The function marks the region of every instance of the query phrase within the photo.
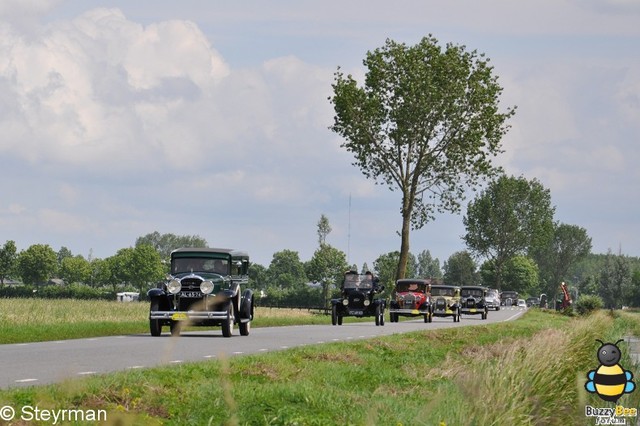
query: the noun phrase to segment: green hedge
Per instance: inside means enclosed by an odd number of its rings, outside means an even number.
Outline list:
[[[32,297],[52,299],[63,299],[104,300],[116,300],[116,292],[102,288],[95,288],[80,284],[70,284],[72,285],[61,286],[51,285],[38,287],[28,286],[7,286],[0,288],[0,297],[7,298],[28,298]]]

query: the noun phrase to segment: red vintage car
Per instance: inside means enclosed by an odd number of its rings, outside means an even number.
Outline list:
[[[396,283],[389,306],[390,322],[398,322],[399,316],[411,317],[424,316],[424,323],[432,322],[432,315],[430,295],[430,280],[420,279],[399,279]]]

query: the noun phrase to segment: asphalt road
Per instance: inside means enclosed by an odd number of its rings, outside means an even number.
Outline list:
[[[421,317],[414,320],[391,323],[386,319],[384,326],[375,326],[373,317],[370,322],[350,323],[339,326],[323,325],[253,328],[249,336],[240,336],[236,326],[232,338],[223,338],[220,330],[184,333],[178,337],[172,337],[165,326],[163,336],[153,338],[148,334],[129,335],[33,343],[0,345],[0,389],[60,382],[67,379],[110,372],[214,359],[221,356],[232,356],[246,354],[257,354],[302,346],[369,338],[419,330],[478,325],[513,320],[525,312],[518,307],[489,312],[487,320],[482,321],[479,315],[463,316],[460,322],[454,323],[452,318],[434,318],[432,323],[425,324]]]

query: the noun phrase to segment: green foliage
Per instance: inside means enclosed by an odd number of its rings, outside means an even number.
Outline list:
[[[530,258],[525,256],[515,256],[505,263],[503,281],[504,289],[506,289],[519,292],[521,294],[531,293],[531,291],[537,292],[537,286],[539,277],[537,264]]]
[[[310,261],[305,264],[306,275],[309,279],[322,285],[322,294],[326,304],[328,302],[330,291],[337,286],[342,280],[345,272],[348,268],[348,264],[346,260],[346,255],[344,252],[324,243],[315,251],[313,256]]]
[[[268,287],[272,288],[287,289],[300,289],[309,281],[304,270],[304,265],[300,260],[298,251],[283,250],[273,254],[273,257],[267,272]]]
[[[605,307],[609,309],[616,309],[622,307],[623,303],[627,295],[631,294],[631,274],[629,261],[625,256],[619,255],[614,255],[609,251],[605,259],[604,266],[600,273],[599,294],[602,297]]]
[[[575,304],[575,308],[576,312],[580,315],[588,315],[595,311],[604,308],[604,303],[602,298],[596,295],[582,295]]]
[[[57,268],[57,254],[49,245],[35,244],[20,253],[18,257],[18,272],[25,284],[38,285],[44,284],[55,275]]]
[[[388,289],[392,289],[394,286],[397,274],[398,263],[400,258],[400,252],[394,251],[381,255],[373,262],[374,272],[379,279],[381,285],[384,285]],[[415,277],[416,265],[415,257],[410,253],[409,253],[407,265],[406,277],[411,278]]]
[[[402,217],[401,246],[396,278],[405,278],[409,251],[409,228],[418,229],[434,218],[436,212],[458,212],[469,188],[474,188],[486,177],[493,176],[496,170],[492,163],[493,157],[501,152],[501,138],[507,132],[506,120],[514,113],[513,109],[499,114],[499,97],[502,91],[487,59],[475,51],[467,51],[465,47],[447,44],[443,49],[434,37],[428,36],[412,47],[388,39],[384,46],[367,53],[364,65],[367,70],[362,88],[351,75],[345,76],[338,68],[333,85],[333,95],[330,99],[336,113],[332,130],[346,139],[342,146],[354,155],[354,163],[366,177],[387,185],[392,190],[399,189],[402,195],[401,213]]]
[[[17,264],[17,248],[13,240],[7,240],[0,250],[0,285],[4,285],[6,279],[10,277],[14,274]]]
[[[59,267],[59,277],[63,279],[67,283],[89,283],[92,271],[91,264],[80,255],[77,256],[65,257],[61,260]]]
[[[555,223],[553,230],[553,238],[550,239],[548,244],[534,248],[531,253],[539,268],[541,287],[541,292],[553,294],[559,282],[568,281],[574,276],[568,273],[571,268],[590,253],[592,245],[585,229],[575,225],[559,224]]]
[[[551,206],[550,192],[536,179],[530,181],[523,178],[502,176],[492,183],[468,205],[467,214],[462,218],[467,232],[463,238],[467,246],[475,255],[489,259],[494,261],[495,287],[501,290],[505,265],[513,256],[525,254],[537,247],[546,245],[553,234],[553,216],[555,208]]]
[[[423,250],[418,254],[417,258],[417,262],[416,277],[421,278],[442,278],[443,273],[440,268],[440,263],[438,258],[432,258],[431,254],[429,250]]]
[[[161,234],[157,231],[137,238],[135,244],[136,247],[140,245],[151,245],[158,253],[163,261],[168,262],[170,258],[171,251],[183,247],[207,247],[207,241],[203,238],[197,235],[189,236],[186,235],[180,236],[170,233]]]
[[[474,285],[478,283],[478,276],[476,264],[468,251],[459,251],[450,256],[444,265],[444,283],[451,285]]]

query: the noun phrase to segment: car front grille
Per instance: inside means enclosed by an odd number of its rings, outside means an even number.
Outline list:
[[[416,297],[412,294],[407,294],[402,297],[401,302],[401,306],[408,309],[412,309],[415,308],[416,302]]]
[[[202,282],[202,280],[195,278],[190,278],[188,279],[184,279],[181,281],[182,291],[200,291],[200,285]]]
[[[349,306],[354,307],[362,307],[364,306],[364,302],[366,298],[365,294],[364,294],[360,292],[354,292],[350,294],[349,295],[348,299],[349,303]]]

